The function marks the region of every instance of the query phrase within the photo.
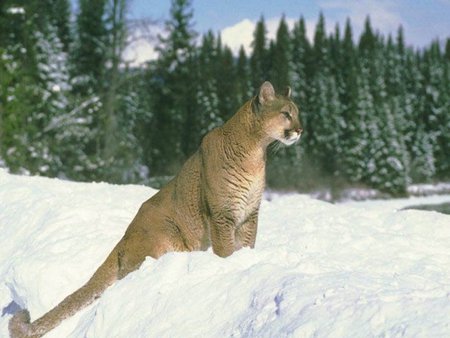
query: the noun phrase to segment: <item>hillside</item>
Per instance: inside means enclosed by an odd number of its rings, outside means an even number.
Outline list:
[[[178,253],[167,254],[158,260],[147,259],[141,268],[107,290],[101,299],[51,332],[46,337],[100,338],[125,337],[340,337],[400,336],[443,337],[450,335],[450,216],[428,211],[397,210],[408,205],[449,202],[450,196],[395,201],[354,203],[334,205],[302,195],[272,195],[270,200],[263,201],[256,249],[243,249],[225,260],[210,252]],[[7,324],[16,305],[29,308],[33,319],[37,318],[86,281],[119,239],[141,203],[156,191],[146,187],[109,185],[102,183],[76,183],[46,178],[13,176],[0,169],[0,309],[0,337],[7,337]]]

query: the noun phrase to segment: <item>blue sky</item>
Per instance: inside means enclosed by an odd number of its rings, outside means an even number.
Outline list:
[[[373,26],[384,34],[395,33],[400,24],[404,27],[406,40],[408,44],[420,47],[426,45],[434,38],[444,39],[450,36],[450,0],[309,0],[193,0],[195,27],[201,34],[209,29],[217,32],[234,27],[246,20],[255,23],[263,14],[267,22],[278,22],[280,17],[284,14],[291,24],[302,15],[307,21],[311,36],[320,10],[324,13],[328,29],[332,31],[337,21],[343,26],[346,18],[350,16],[356,35],[360,34],[365,17],[370,14]],[[155,19],[164,19],[168,17],[170,5],[170,0],[131,0],[129,18],[136,18],[149,17]],[[241,31],[248,27],[250,25],[241,27]],[[236,39],[241,35],[236,33]]]
[[[395,35],[400,25],[404,27],[405,41],[409,46],[420,47],[426,46],[434,39],[438,39],[444,42],[450,35],[450,0],[192,0],[194,15],[195,30],[201,34],[206,32],[210,29],[216,33],[221,33],[223,43],[229,46],[236,54],[242,44],[248,53],[251,51],[251,43],[256,22],[264,15],[269,38],[274,38],[276,33],[280,18],[284,15],[290,28],[303,16],[305,20],[308,36],[312,39],[320,11],[325,15],[327,31],[332,32],[337,22],[343,28],[347,17],[351,20],[356,43],[363,28],[365,19],[369,14],[374,28],[386,36],[390,33]],[[128,19],[144,19],[157,20],[160,24],[147,28],[134,30],[133,37],[124,54],[125,59],[132,64],[139,65],[146,61],[157,57],[154,47],[156,40],[156,35],[162,32],[163,23],[169,16],[171,0],[128,0],[129,5],[128,14]],[[79,0],[71,0],[74,5]]]

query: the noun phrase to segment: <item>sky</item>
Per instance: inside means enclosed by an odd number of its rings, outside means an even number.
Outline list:
[[[443,41],[450,36],[450,0],[317,0],[193,0],[195,30],[201,34],[211,30],[217,33],[221,32],[223,41],[236,53],[242,44],[249,52],[255,24],[263,15],[267,26],[269,38],[274,37],[280,18],[284,15],[288,24],[292,28],[295,23],[302,15],[306,21],[309,38],[313,36],[315,27],[320,11],[324,14],[328,32],[333,31],[337,22],[343,29],[346,18],[350,18],[354,32],[354,36],[358,37],[363,27],[365,19],[370,14],[372,26],[384,35],[391,33],[395,35],[400,25],[404,28],[405,40],[408,45],[416,47],[424,47],[437,38]],[[164,22],[169,16],[170,0],[130,0],[128,19],[142,19],[147,18]],[[141,41],[135,45],[136,50],[133,57],[137,59],[155,57],[151,44]]]

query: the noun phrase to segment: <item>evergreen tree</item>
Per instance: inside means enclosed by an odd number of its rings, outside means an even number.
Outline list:
[[[357,105],[354,114],[350,115],[346,121],[348,136],[346,140],[346,155],[343,159],[343,169],[348,181],[353,182],[368,183],[370,174],[374,173],[376,168],[371,156],[374,152],[370,149],[376,145],[371,143],[374,138],[371,133],[378,131],[376,121],[374,103],[369,84],[368,69],[360,66],[357,72],[361,75],[357,77]]]
[[[327,41],[325,33],[325,22],[323,14],[321,13],[315,30],[313,47],[311,51],[311,57],[309,81],[310,92],[307,98],[307,105],[312,113],[307,114],[306,123],[304,126],[305,132],[305,136],[307,136],[307,155],[314,159],[314,154],[321,152],[317,147],[320,142],[316,140],[321,137],[316,133],[315,128],[319,127],[326,115],[319,115],[315,112],[322,107],[325,109],[325,101],[318,96],[325,94],[321,91],[327,86],[324,82],[330,75],[330,70],[327,64],[328,53],[327,46]]]
[[[272,63],[270,79],[275,88],[279,90],[279,91],[283,90],[286,86],[291,84],[292,80],[292,66],[291,57],[292,53],[291,48],[291,40],[288,28],[284,16],[283,16],[280,21],[276,36],[276,40],[275,42],[273,56],[271,59]]]
[[[219,89],[218,93],[220,117],[222,122],[221,123],[229,119],[244,102],[237,101],[237,94],[236,90],[237,86],[237,78],[235,61],[231,50],[228,46],[221,47],[220,38],[219,36],[217,50],[218,57],[216,65],[216,77]],[[247,96],[244,100],[248,100]]]
[[[269,68],[268,63],[268,59],[267,32],[264,19],[265,18],[261,17],[256,26],[254,34],[254,39],[252,43],[253,48],[252,53],[250,57],[250,63],[251,75],[252,87],[255,89],[260,87],[263,82],[267,80],[269,75],[268,72]]]
[[[410,151],[411,156],[410,171],[410,176],[413,182],[430,182],[435,177],[436,171],[434,154],[433,150],[435,141],[432,135],[424,130],[424,126],[419,126],[415,132]]]
[[[302,117],[307,114],[304,112],[307,111],[306,104],[307,106],[308,88],[309,88],[308,83],[307,69],[310,61],[309,58],[311,54],[311,47],[306,35],[306,25],[303,17],[301,17],[299,21],[295,23],[292,34],[292,79],[293,99],[298,101],[301,106],[303,112]]]
[[[194,47],[194,40],[197,35],[192,27],[193,12],[191,8],[191,2],[187,0],[173,0],[170,12],[170,18],[166,23],[167,37],[159,37],[159,58],[151,69],[152,75],[152,94],[156,97],[154,101],[154,116],[152,130],[155,131],[152,142],[154,146],[153,163],[151,169],[154,175],[159,175],[163,173],[175,173],[181,164],[198,146],[198,135],[191,129],[196,118],[196,88],[193,84],[195,80]]]
[[[244,48],[241,45],[239,52],[236,64],[236,100],[238,105],[242,105],[245,101],[251,98],[254,94],[254,90],[252,86],[250,72],[250,68],[248,59]]]
[[[64,114],[67,108],[68,102],[67,96],[69,88],[66,55],[63,51],[61,42],[58,36],[56,27],[53,23],[50,16],[38,16],[34,14],[39,5],[39,1],[28,1],[24,7],[12,1],[4,9],[5,21],[1,21],[2,25],[7,23],[11,28],[4,27],[7,33],[2,39],[5,43],[6,49],[2,58],[5,62],[2,71],[1,95],[5,97],[5,104],[0,112],[3,126],[1,138],[3,156],[7,164],[13,171],[26,172],[35,174],[58,175],[61,171],[61,162],[54,139],[55,135],[46,132],[54,118]]]
[[[199,72],[197,82],[198,87],[197,92],[198,111],[195,116],[197,120],[195,124],[191,127],[195,128],[193,134],[197,134],[198,138],[197,142],[199,142],[200,135],[204,135],[213,128],[223,123],[220,110],[218,83],[219,78],[216,75],[217,68],[219,64],[220,45],[217,45],[216,40],[212,32],[210,30],[203,38],[198,57],[198,64]]]
[[[134,142],[129,142],[128,134],[129,130],[125,127],[131,111],[123,111],[127,106],[120,103],[125,99],[121,94],[121,87],[122,78],[128,75],[120,67],[122,60],[122,55],[125,48],[126,38],[125,16],[126,12],[126,0],[109,0],[106,5],[105,16],[105,27],[107,36],[105,50],[105,66],[104,82],[101,87],[101,92],[102,107],[100,111],[100,129],[99,136],[101,144],[100,155],[103,163],[102,174],[102,178],[110,180],[114,180],[135,163],[136,159],[130,157],[135,149],[139,155],[139,145]],[[121,163],[123,167],[119,166],[118,159],[122,159]],[[121,116],[126,118],[121,122]],[[129,161],[124,161],[125,158],[129,158]]]
[[[312,93],[311,106],[315,108],[308,121],[315,126],[309,130],[313,132],[309,135],[310,154],[316,164],[316,167],[321,169],[322,174],[326,176],[338,175],[338,161],[341,154],[340,133],[343,124],[337,86],[334,77],[325,74],[319,71],[313,80],[312,85]]]
[[[370,55],[375,51],[376,47],[376,40],[377,38],[372,28],[369,16],[368,16],[365,21],[363,33],[361,35],[359,42],[358,48],[360,53],[362,57],[366,58],[370,58]]]
[[[71,5],[69,0],[53,0],[52,13],[52,24],[56,27],[58,37],[61,42],[63,47],[63,51],[67,53],[69,52],[69,47],[72,41],[71,29],[70,25]]]
[[[314,44],[312,54],[313,52],[313,61],[312,66],[314,76],[318,72],[323,70],[323,68],[327,67],[329,68],[327,63],[330,59],[328,53],[329,53],[327,37],[326,38],[325,19],[322,12],[320,13],[318,22],[315,29],[314,40]]]
[[[65,167],[62,151],[66,144],[60,142],[64,137],[66,131],[55,124],[71,109],[69,100],[69,96],[71,88],[69,80],[69,72],[67,60],[67,55],[64,51],[64,46],[58,36],[57,27],[48,22],[46,32],[36,32],[36,57],[38,72],[39,95],[42,101],[39,105],[35,107],[36,121],[37,132],[31,146],[36,157],[40,161],[39,168],[40,173],[52,176],[63,175],[68,168]]]
[[[331,50],[325,34],[325,23],[323,14],[320,14],[319,20],[315,32],[313,54],[314,52],[315,68],[314,77],[311,84],[312,89],[309,101],[309,106],[314,111],[308,118],[307,132],[309,140],[309,155],[326,176],[336,175],[338,170],[337,165],[341,152],[340,137],[341,129],[343,125],[342,116],[342,111],[337,84],[331,67]]]
[[[368,16],[358,44],[354,45],[351,23],[347,20],[342,36],[339,26],[327,37],[324,16],[320,14],[312,44],[307,40],[305,21],[301,17],[290,34],[284,16],[280,21],[275,41],[268,42],[264,18],[258,22],[254,33],[253,50],[248,57],[242,47],[237,58],[211,31],[204,35],[199,47],[195,47],[196,35],[192,23],[193,15],[191,2],[187,0],[172,0],[170,19],[166,23],[166,34],[159,38],[159,58],[143,68],[130,69],[123,66],[122,57],[127,35],[125,24],[126,0],[80,1],[74,29],[70,29],[70,0],[5,0],[0,3],[0,163],[15,172],[59,176],[74,179],[102,179],[117,182],[140,182],[148,176],[173,174],[199,144],[203,134],[228,119],[268,78],[281,91],[285,85],[292,85],[294,101],[298,103],[304,131],[300,147],[281,148],[269,153],[268,182],[271,187],[313,187],[328,182],[346,181],[367,185],[397,195],[404,194],[409,183],[447,179],[450,171],[450,39],[443,45],[436,41],[419,51],[405,46],[403,28],[399,28],[396,37],[384,37],[374,31]]]
[[[102,85],[103,78],[105,69],[104,65],[105,63],[107,31],[104,20],[106,8],[106,0],[91,1],[87,0],[79,0],[79,12],[76,22],[76,38],[72,57],[73,69],[73,77],[72,81],[76,93],[84,96],[90,95],[94,92],[98,92]]]
[[[74,38],[70,56],[70,81],[72,88],[72,99],[74,108],[68,113],[61,125],[67,130],[63,138],[67,145],[65,163],[70,172],[66,173],[69,177],[79,180],[101,180],[104,173],[100,169],[105,167],[102,157],[102,146],[103,142],[101,132],[103,126],[102,115],[102,103],[103,86],[105,82],[107,47],[107,31],[105,22],[106,10],[106,0],[95,1],[79,0],[79,11],[76,17]]]
[[[423,80],[422,89],[423,103],[421,121],[424,125],[426,131],[432,135],[434,147],[434,156],[436,160],[436,166],[437,174],[443,176],[448,175],[449,164],[448,155],[449,151],[448,136],[449,117],[448,110],[449,99],[448,92],[448,81],[445,67],[442,61],[443,58],[441,54],[439,42],[436,41],[431,44],[430,49],[425,52],[422,64],[422,70]]]
[[[342,81],[337,83],[342,112],[342,126],[340,134],[340,138],[342,154],[339,160],[339,166],[341,170],[345,170],[351,160],[353,154],[351,152],[353,140],[352,129],[350,126],[357,111],[358,107],[358,88],[357,84],[358,72],[358,61],[353,39],[353,35],[350,20],[347,19],[345,26],[342,44],[342,51],[338,66],[339,73],[341,74]]]
[[[394,117],[398,112],[399,108],[397,100],[393,100],[390,106],[387,102],[381,111],[386,116],[379,116],[377,128],[382,131],[376,138],[379,147],[373,155],[374,161],[376,168],[376,172],[371,175],[369,181],[372,186],[396,196],[401,196],[405,195],[407,186],[410,182],[408,169],[409,161],[405,159],[407,153],[402,140],[402,135],[398,132]]]
[[[448,61],[450,61],[450,38],[448,38],[446,39],[445,50],[445,59]]]

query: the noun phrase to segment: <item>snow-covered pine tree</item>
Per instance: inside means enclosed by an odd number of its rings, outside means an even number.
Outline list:
[[[375,165],[371,157],[371,146],[370,129],[376,130],[375,111],[373,97],[370,90],[369,83],[369,72],[367,68],[360,65],[358,72],[357,83],[357,94],[355,111],[347,117],[346,125],[347,127],[345,145],[346,152],[343,158],[343,171],[348,181],[356,183],[368,183],[369,175],[376,171]]]
[[[66,119],[67,113],[71,110],[69,72],[67,60],[67,54],[64,50],[64,46],[59,38],[57,28],[49,21],[42,31],[35,31],[36,47],[36,57],[38,74],[39,92],[43,102],[35,107],[39,123],[39,131],[31,145],[37,161],[41,162],[39,166],[40,173],[52,176],[66,176],[66,172],[71,169],[66,167],[65,160],[66,153],[71,146],[66,143],[67,129],[60,123]]]
[[[140,166],[141,146],[137,141],[133,133],[134,125],[129,122],[137,120],[135,105],[129,105],[130,100],[129,96],[135,96],[131,90],[131,86],[125,86],[127,79],[130,75],[127,68],[122,68],[122,57],[126,44],[126,0],[108,0],[106,4],[104,23],[106,32],[105,64],[104,83],[101,84],[101,95],[102,107],[100,111],[100,132],[101,144],[100,155],[104,166],[99,169],[102,179],[115,182],[124,182],[124,172],[130,178],[139,177]]]
[[[101,110],[103,105],[102,98],[102,91],[105,78],[105,66],[107,51],[107,30],[105,26],[106,0],[93,1],[85,0],[80,0],[78,4],[78,11],[75,24],[75,34],[71,48],[70,63],[70,68],[73,104],[74,108],[67,114],[66,118],[68,122],[66,138],[72,146],[65,161],[70,169],[69,177],[79,180],[101,180],[102,176],[99,169],[104,166],[102,159],[102,139],[101,135],[102,121]]]
[[[450,120],[448,106],[449,106],[448,81],[447,67],[440,49],[440,43],[434,40],[429,49],[425,51],[422,63],[422,89],[423,103],[421,121],[424,124],[426,132],[430,134],[431,140],[434,140],[433,145],[433,150],[436,163],[436,171],[437,175],[443,177],[448,176],[448,171],[450,163],[448,156],[450,150],[449,139],[449,132]]]
[[[269,79],[279,93],[283,93],[288,85],[294,92],[294,97],[297,97],[296,92],[299,88],[291,88],[296,84],[294,79],[293,41],[286,22],[284,16],[280,20],[277,31],[275,41],[271,41],[269,50],[270,60]],[[289,183],[296,184],[299,175],[300,167],[299,158],[300,160],[300,151],[299,147],[284,147],[278,144],[274,144],[274,151],[269,152],[270,161],[268,161],[268,179],[271,184],[281,188],[285,188],[289,187]],[[297,53],[297,67],[300,67],[302,72],[304,70],[300,63],[304,60],[298,60],[298,55]],[[304,41],[296,42],[301,44]],[[301,81],[305,81],[304,77]],[[299,74],[294,75],[299,77]]]
[[[342,112],[342,127],[340,133],[341,155],[338,161],[338,166],[341,174],[348,179],[350,178],[346,172],[350,169],[351,160],[353,156],[352,149],[354,145],[354,141],[352,133],[354,132],[350,126],[354,121],[354,116],[356,115],[358,106],[358,62],[357,53],[354,44],[351,24],[348,18],[345,25],[343,41],[342,39],[341,50],[339,62],[337,70],[341,75],[342,81],[337,83]]]
[[[340,133],[343,123],[341,114],[342,110],[340,105],[337,87],[334,77],[326,72],[317,72],[311,84],[312,90],[310,103],[311,107],[315,107],[314,112],[309,118],[309,123],[313,125],[313,132],[309,136],[310,155],[316,165],[316,169],[321,171],[322,174],[329,177],[337,174],[338,169],[337,164],[341,154]]]
[[[399,106],[399,100],[392,98],[390,102],[386,102],[378,107],[380,113],[386,115],[382,116],[378,116],[378,127],[381,132],[378,136],[379,140],[380,148],[376,149],[374,156],[375,163],[377,170],[375,174],[370,177],[370,183],[375,187],[381,190],[396,196],[402,196],[406,194],[406,189],[410,181],[409,172],[408,168],[409,164],[405,159],[407,152],[402,141],[402,137],[397,128],[395,117],[402,113],[402,109]]]
[[[10,28],[4,27],[7,34],[5,57],[6,65],[2,88],[6,88],[6,102],[3,120],[5,124],[5,132],[2,138],[5,145],[6,154],[5,159],[11,169],[35,174],[52,175],[62,174],[64,170],[61,160],[61,153],[57,143],[57,137],[61,135],[52,129],[52,122],[67,112],[69,103],[68,95],[70,88],[68,81],[67,57],[57,31],[53,18],[50,13],[46,12],[42,15],[36,15],[39,6],[47,7],[48,2],[29,1],[23,6],[19,6],[12,1],[5,13],[8,17]],[[13,132],[11,140],[8,136],[9,132]],[[65,20],[61,17],[60,22]]]
[[[176,172],[184,161],[198,145],[197,142],[198,134],[194,134],[191,130],[197,113],[196,96],[194,52],[196,33],[193,28],[193,12],[190,0],[173,0],[171,4],[170,17],[166,22],[165,27],[166,32],[165,36],[159,36],[159,43],[158,47],[159,57],[157,61],[152,64],[148,71],[152,72],[149,93],[155,97],[153,110],[154,116],[151,127],[153,151],[153,159],[150,175],[172,174]]]
[[[29,75],[34,67],[34,56],[31,42],[30,17],[22,3],[14,0],[7,0],[0,3],[0,120],[0,151],[5,165],[14,172],[29,173],[27,159],[28,155],[28,141],[33,130],[33,126],[29,123],[28,118],[33,110],[34,100],[34,77]]]
[[[200,135],[204,135],[213,128],[223,123],[219,109],[218,84],[215,72],[218,65],[219,52],[217,43],[213,33],[210,31],[203,36],[202,43],[199,50],[197,58],[198,70],[198,77],[196,82],[198,87],[196,92],[197,98],[197,103],[198,111],[195,115],[196,123],[191,126],[196,129],[192,133],[198,135],[198,142],[200,139]]]
[[[434,142],[433,135],[426,131],[424,125],[418,125],[415,131],[413,140],[412,140],[410,152],[411,156],[410,169],[410,176],[413,182],[431,182],[436,173],[436,166],[433,149]]]
[[[308,137],[309,152],[311,157],[325,176],[329,177],[337,174],[337,163],[341,153],[340,136],[343,125],[341,105],[339,99],[339,93],[334,74],[332,74],[330,47],[325,31],[325,21],[322,13],[321,14],[315,31],[313,52],[314,56],[314,77],[310,84],[312,89],[308,105],[313,112],[308,116],[308,127],[306,130]]]
[[[440,139],[442,151],[442,154],[450,154],[450,37],[446,41],[444,57],[442,61],[444,69],[444,85],[442,89],[443,96],[444,96],[443,100],[445,103],[443,115],[443,120],[441,126]],[[441,162],[439,167],[439,171],[442,178],[446,179],[450,179],[450,160],[449,156],[445,156],[445,158],[441,158]]]
[[[117,143],[117,148],[114,155],[115,157],[114,163],[115,169],[110,177],[114,182],[135,183],[147,182],[149,170],[145,158],[144,148],[147,144],[148,136],[148,130],[145,129],[152,117],[151,106],[151,98],[145,90],[146,86],[145,79],[139,70],[124,70],[120,78],[121,84],[117,92],[117,100],[116,115],[119,127],[117,133],[119,139]]]

